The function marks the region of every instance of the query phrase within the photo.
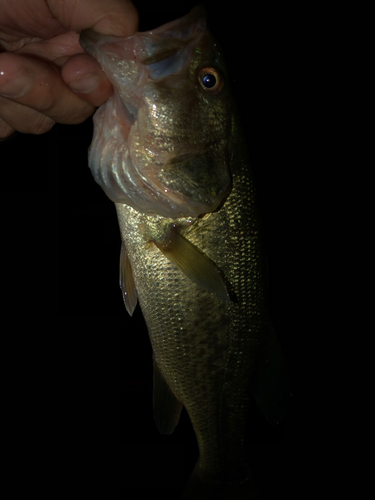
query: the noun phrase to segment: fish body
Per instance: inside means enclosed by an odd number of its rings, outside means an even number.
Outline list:
[[[285,406],[287,389],[275,389],[267,380],[279,380],[284,369],[269,317],[266,296],[266,276],[254,187],[244,140],[230,89],[227,72],[220,49],[206,26],[204,12],[195,8],[189,15],[152,31],[123,39],[82,32],[81,45],[98,60],[114,87],[114,96],[98,110],[94,118],[94,136],[89,155],[89,164],[95,178],[116,205],[122,240],[120,279],[127,311],[132,314],[138,300],[146,321],[154,355],[154,410],[156,424],[162,433],[172,433],[183,405],[187,410],[198,441],[199,459],[186,493],[188,499],[209,485],[214,489],[242,485],[249,477],[245,448],[245,435],[250,388],[255,392],[261,409],[270,420],[278,420],[281,413],[277,399]],[[270,347],[276,369],[270,372],[267,363]]]

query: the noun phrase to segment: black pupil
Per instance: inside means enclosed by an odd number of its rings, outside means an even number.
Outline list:
[[[211,74],[208,73],[203,76],[202,82],[205,87],[211,89],[209,88],[213,88],[216,84],[216,77],[212,74]]]

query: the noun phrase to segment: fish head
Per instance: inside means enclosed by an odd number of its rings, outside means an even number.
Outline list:
[[[112,201],[128,205],[140,212],[174,218],[197,216],[217,210],[223,204],[231,189],[230,142],[233,114],[224,61],[220,49],[207,28],[204,13],[199,7],[186,16],[154,30],[123,38],[102,35],[90,30],[83,31],[80,40],[84,50],[97,59],[114,88],[114,94],[94,115],[94,136],[89,152],[89,165],[95,178]]]

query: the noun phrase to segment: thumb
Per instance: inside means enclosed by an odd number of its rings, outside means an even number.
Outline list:
[[[138,28],[138,13],[133,3],[129,0],[46,0],[52,14],[68,29],[74,31],[79,31],[90,28],[102,34],[118,36],[129,36],[135,33]]]
[[[134,34],[138,28],[138,13],[131,0],[48,0],[50,10],[64,26],[73,31],[79,31],[90,28],[102,34],[125,37]],[[100,106],[109,98],[113,91],[112,86],[105,76],[98,63],[90,56],[86,54],[78,54],[68,59],[62,70],[61,75],[66,84],[82,99],[94,106]]]

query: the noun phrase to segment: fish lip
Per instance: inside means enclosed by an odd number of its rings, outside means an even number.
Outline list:
[[[124,39],[129,37],[106,36],[92,29],[85,29],[80,32],[79,42],[84,51],[90,55],[96,58],[95,55],[99,53],[100,47],[105,44],[110,43],[117,42]]]
[[[91,55],[97,53],[100,47],[105,44],[118,42],[121,40],[127,40],[140,38],[147,43],[147,38],[162,35],[169,40],[175,38],[182,40],[192,37],[192,33],[200,34],[204,32],[207,26],[206,19],[206,8],[202,5],[198,5],[191,10],[188,14],[154,29],[145,31],[141,31],[126,37],[121,37],[101,34],[92,29],[86,29],[81,31],[79,40],[80,44],[85,51]],[[185,24],[188,30],[180,30]],[[145,64],[141,57],[138,62]],[[147,61],[148,57],[143,60]],[[176,37],[177,33],[180,35]]]
[[[102,39],[103,35],[101,35],[97,32],[92,29],[86,29],[81,31],[79,39],[79,42],[81,46],[85,51],[86,52],[91,54],[92,53],[92,49],[91,48],[93,45],[100,44],[100,40]]]

